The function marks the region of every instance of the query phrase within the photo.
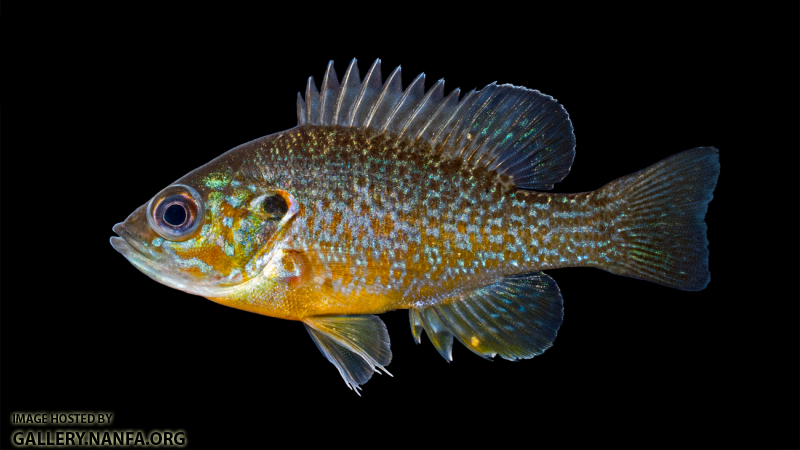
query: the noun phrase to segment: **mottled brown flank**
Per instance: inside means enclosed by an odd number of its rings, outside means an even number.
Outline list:
[[[269,294],[279,317],[296,318],[314,314],[375,313],[422,303],[449,302],[457,291],[477,288],[498,280],[502,276],[566,266],[603,266],[609,247],[605,229],[617,205],[601,191],[577,194],[549,194],[504,187],[502,176],[483,167],[473,167],[459,160],[442,160],[423,142],[412,143],[370,130],[309,126],[287,131],[269,139],[252,142],[244,151],[247,163],[256,165],[251,172],[259,182],[290,192],[303,206],[303,213],[292,222],[284,240],[285,247],[301,253],[307,264],[302,276],[303,287],[285,291],[281,300]]]

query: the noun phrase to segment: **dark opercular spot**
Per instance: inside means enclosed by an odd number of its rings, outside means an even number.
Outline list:
[[[185,222],[187,215],[185,207],[181,205],[177,204],[173,204],[166,209],[163,216],[164,221],[168,224],[176,227],[181,225]]]
[[[264,201],[264,211],[268,214],[275,218],[279,219],[283,217],[288,210],[288,206],[285,200],[282,196],[278,195],[274,195],[272,196],[268,196]]]

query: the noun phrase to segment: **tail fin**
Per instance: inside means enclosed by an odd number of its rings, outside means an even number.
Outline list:
[[[616,274],[647,280],[670,287],[690,291],[700,291],[709,284],[707,227],[704,218],[718,178],[720,169],[718,150],[713,147],[701,147],[679,153],[663,160],[645,169],[617,180],[600,189],[602,196],[620,199],[621,209],[609,230],[611,245],[614,249],[614,255],[606,269]]]

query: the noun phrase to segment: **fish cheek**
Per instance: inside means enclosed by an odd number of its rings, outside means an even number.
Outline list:
[[[231,258],[218,246],[214,244],[209,245],[205,243],[196,243],[190,246],[182,245],[172,245],[171,249],[175,259],[174,263],[178,271],[192,275],[203,280],[216,274],[226,276],[230,274],[233,267]]]
[[[225,253],[223,249],[216,245],[209,247],[203,249],[199,258],[223,276],[228,276],[233,268],[234,265],[232,259]]]

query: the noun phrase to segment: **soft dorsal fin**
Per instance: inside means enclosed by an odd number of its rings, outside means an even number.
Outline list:
[[[389,132],[412,141],[421,140],[429,143],[434,150],[449,159],[458,158],[477,166],[483,166],[509,176],[511,185],[525,189],[548,190],[567,175],[574,158],[575,140],[568,114],[553,98],[538,91],[508,84],[500,85],[493,83],[478,91],[471,91],[459,101],[460,90],[456,89],[444,96],[444,79],[437,82],[425,93],[425,75],[420,73],[403,92],[400,67],[396,68],[383,83],[379,59],[375,61],[362,82],[355,59],[350,64],[340,84],[333,68],[333,61],[329,62],[319,93],[312,77],[308,80],[305,99],[298,93],[297,105],[298,125],[337,125],[346,127],[369,128],[382,132]]]
[[[498,354],[506,360],[527,359],[540,354],[552,345],[563,318],[563,301],[556,283],[552,278],[541,272],[506,277],[498,282],[485,287],[456,294],[453,300],[442,304],[409,310],[412,333],[416,342],[420,342],[421,330],[424,329],[435,347],[447,361],[452,361],[452,345],[454,337],[473,352],[488,359]]]

